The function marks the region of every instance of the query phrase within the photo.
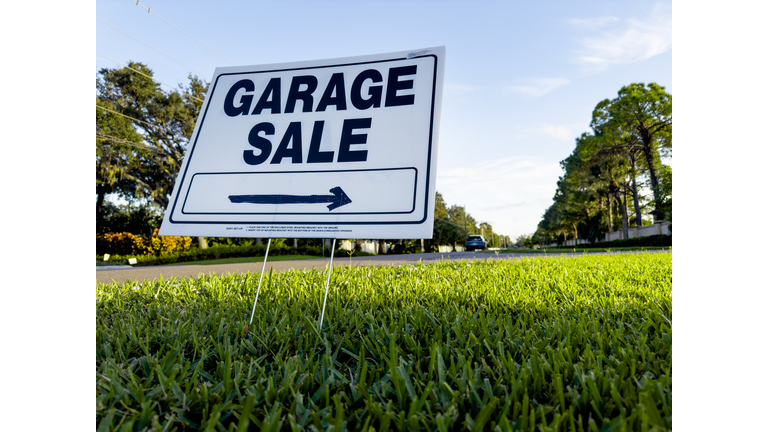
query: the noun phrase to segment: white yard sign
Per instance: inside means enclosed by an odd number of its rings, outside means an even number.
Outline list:
[[[296,238],[432,238],[436,170],[445,52],[444,46],[414,51],[329,60],[216,69],[181,168],[160,231],[160,235]]]

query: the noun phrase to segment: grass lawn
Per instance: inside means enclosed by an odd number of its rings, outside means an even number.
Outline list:
[[[250,263],[259,263],[263,262],[263,256],[255,256],[251,257],[241,257],[206,260],[167,264],[168,266],[191,265],[208,265],[227,264]],[[267,262],[279,261],[294,260],[322,259],[322,256],[296,255],[277,255],[273,256],[268,256]]]
[[[589,253],[591,252],[598,253],[628,251],[648,251],[671,250],[672,246],[647,246],[643,247],[638,246],[634,247],[621,247],[599,248],[581,248],[577,247],[573,248],[543,248],[537,249],[515,248],[511,248],[494,251],[486,249],[477,252],[481,253],[493,253],[497,252],[502,253],[549,253],[553,254],[570,253]]]
[[[253,430],[276,431],[407,431],[669,431],[672,426],[672,253],[609,255],[564,255],[508,260],[446,261],[437,263],[379,267],[342,267],[332,272],[322,328],[317,321],[325,303],[325,270],[293,270],[265,275],[251,324],[250,319],[260,272],[96,285],[95,422],[99,431],[244,431]]]

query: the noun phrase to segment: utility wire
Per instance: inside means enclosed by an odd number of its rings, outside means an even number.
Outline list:
[[[138,0],[135,0],[135,4],[141,6],[149,12],[153,14],[181,32],[212,52],[216,54],[220,57],[229,62],[230,64],[235,65],[235,63],[231,61],[211,48],[201,42],[192,36],[182,30],[176,26],[160,16],[151,10],[152,8],[148,8],[140,3]]]
[[[445,219],[439,217],[435,217],[436,220],[439,220],[449,224],[457,227],[466,232],[468,231],[463,227],[457,224],[451,222]]]
[[[139,74],[147,77],[153,80],[157,80],[151,76],[132,68],[106,56],[97,52],[96,54],[101,56],[122,66],[135,72]],[[175,90],[178,89],[175,87],[165,83],[158,80],[159,83]],[[204,102],[203,100],[193,96],[189,94],[189,97],[196,100],[200,102]]]
[[[157,149],[144,145],[122,139],[108,135],[102,134],[97,133],[97,137],[104,139],[109,139],[119,143],[147,150],[156,152],[164,155],[168,154],[163,151],[158,149]]]
[[[174,61],[204,77],[208,78],[210,80],[211,78],[205,75],[186,65],[164,53],[149,45],[142,41],[123,31],[101,19],[97,17],[96,18],[100,21],[104,23],[126,35],[139,42],[152,49]]]
[[[139,122],[144,123],[152,127],[156,127],[156,126],[148,122],[129,116],[113,110],[100,106],[96,105],[98,106],[96,107],[122,116]]]

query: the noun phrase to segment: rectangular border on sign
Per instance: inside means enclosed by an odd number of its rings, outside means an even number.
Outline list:
[[[227,75],[236,75],[318,69],[399,61],[430,57],[434,59],[433,72],[433,83],[431,100],[429,134],[425,180],[424,214],[420,220],[410,221],[371,221],[367,222],[355,221],[335,222],[333,223],[345,225],[416,225],[424,223],[428,217],[430,197],[429,192],[433,143],[434,137],[435,103],[437,88],[437,74],[439,67],[439,60],[436,54],[428,54],[414,57],[401,57],[389,59],[316,66],[311,66],[268,70],[224,73],[217,75],[213,86],[210,90],[210,96],[214,93],[220,77]],[[255,223],[281,225],[290,224],[321,225],[328,222],[284,221],[184,221],[174,220],[174,215],[179,198],[178,192],[173,201],[168,220],[170,224],[236,225],[251,224]],[[197,128],[197,133],[191,146],[181,178],[177,183],[179,193],[186,179],[190,161],[194,153],[200,130],[210,107],[211,97],[206,97],[207,103]],[[190,179],[190,186],[187,186],[187,196],[191,185]],[[414,193],[414,202],[416,197]]]
[[[259,175],[282,174],[332,173],[345,172],[362,172],[385,171],[395,171],[414,170],[414,181],[412,207],[410,211],[392,212],[334,212],[333,215],[369,215],[392,214],[410,214],[415,211],[416,201],[416,195],[418,183],[418,169],[414,167],[404,167],[402,168],[359,169],[355,170],[334,170],[312,171],[285,171],[243,172],[211,173],[197,173],[192,176],[181,210],[182,214],[199,215],[319,215],[328,216],[329,212],[314,212],[310,213],[292,212],[188,212],[184,210],[190,192],[195,178],[199,175]]]

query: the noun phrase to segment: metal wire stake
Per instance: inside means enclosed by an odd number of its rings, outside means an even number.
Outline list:
[[[333,244],[331,250],[330,265],[329,265],[325,294],[322,311],[321,313],[320,328],[318,329],[322,330],[322,325],[324,316],[324,312],[326,305],[328,291],[329,285],[330,276],[332,268],[333,257],[335,248],[336,239],[334,237]]]
[[[258,297],[259,292],[263,277],[265,266],[267,259],[269,249],[271,242],[271,238],[269,238],[263,264],[260,278],[253,306],[252,313],[250,318],[249,325],[252,323],[253,317],[255,312],[255,308]]]

